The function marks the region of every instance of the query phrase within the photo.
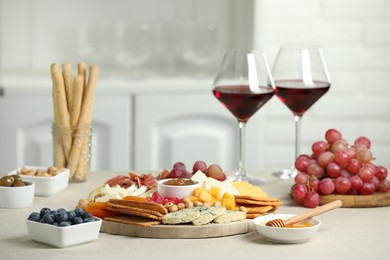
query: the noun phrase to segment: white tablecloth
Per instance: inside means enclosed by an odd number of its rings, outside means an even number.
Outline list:
[[[0,209],[0,259],[32,259],[36,260],[47,259],[108,259],[187,259],[194,259],[198,260],[209,259],[233,259],[237,260],[246,259],[390,259],[390,207],[366,208],[342,208],[323,214],[318,217],[322,222],[321,227],[315,238],[301,244],[275,244],[267,241],[255,231],[250,233],[226,237],[201,239],[157,239],[130,237],[100,233],[98,240],[91,243],[60,249],[48,246],[32,241],[28,236],[25,220],[31,212],[38,211],[43,207],[72,209],[76,206],[79,199],[86,198],[90,191],[104,183],[109,178],[127,172],[94,172],[87,181],[80,183],[70,183],[67,189],[50,197],[35,197],[32,207],[17,209]],[[278,209],[278,213],[291,213],[298,214],[308,210],[295,205],[288,193],[293,182],[274,178],[268,171],[256,173],[268,179],[268,183],[261,186],[270,196],[278,198],[285,204]]]

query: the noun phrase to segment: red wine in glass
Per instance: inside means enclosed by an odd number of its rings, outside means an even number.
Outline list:
[[[213,89],[213,93],[216,98],[236,117],[238,121],[243,122],[247,122],[251,116],[267,102],[274,94],[273,88],[269,87],[265,87],[259,86],[256,91],[252,91],[249,85],[230,85],[228,86],[217,86]]]
[[[317,100],[329,90],[330,86],[329,82],[314,81],[312,86],[306,86],[302,80],[281,80],[279,81],[275,81],[276,88],[275,91],[275,95],[296,115],[302,116]]]

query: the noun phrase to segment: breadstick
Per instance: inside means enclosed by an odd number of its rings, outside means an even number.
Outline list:
[[[80,112],[82,100],[84,85],[84,76],[79,75],[74,77],[73,92],[72,97],[73,99],[71,104],[72,104],[70,112],[70,125],[72,129],[75,129],[79,119]]]
[[[89,68],[89,75],[88,82],[84,91],[82,106],[75,138],[74,139],[74,143],[71,152],[68,166],[70,170],[72,179],[76,171],[76,166],[78,170],[77,174],[78,178],[82,179],[84,174],[88,174],[83,169],[85,164],[88,164],[87,158],[79,154],[88,154],[89,136],[89,132],[86,133],[85,129],[89,130],[91,124],[95,90],[99,69],[98,65],[91,65]]]
[[[86,82],[87,78],[86,72],[87,68],[86,67],[86,63],[84,62],[80,62],[78,65],[78,75],[83,76],[84,78],[84,87],[86,86]]]
[[[65,85],[66,97],[68,110],[69,112],[71,111],[71,107],[73,88],[73,84],[72,69],[70,64],[68,63],[64,63],[66,64],[62,64],[63,76]]]
[[[65,157],[63,149],[61,143],[61,133],[56,130],[58,130],[57,128],[59,124],[60,119],[59,118],[59,108],[55,97],[54,97],[56,82],[54,75],[54,73],[59,71],[59,66],[55,63],[51,65],[51,75],[53,88],[52,93],[53,91],[53,103],[54,119],[53,132],[55,133],[53,137],[54,155],[54,163],[56,167],[63,168],[65,167]]]
[[[67,161],[69,161],[69,156],[72,143],[70,127],[70,123],[69,116],[67,108],[65,88],[63,79],[61,73],[58,71],[53,74],[54,81],[53,88],[53,93],[54,103],[56,104],[58,111],[58,123],[56,127],[58,126],[62,129],[56,134],[60,134],[63,147],[64,154]],[[56,131],[58,130],[60,129],[56,129]]]

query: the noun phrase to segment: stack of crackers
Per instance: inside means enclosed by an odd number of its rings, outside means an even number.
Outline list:
[[[282,204],[282,203],[279,199],[275,198],[271,198],[259,197],[243,195],[236,195],[235,198],[236,206],[239,207],[244,206],[247,210],[246,218],[249,219],[253,219],[259,216],[261,216],[274,211],[279,208]]]
[[[105,220],[127,224],[131,224],[143,226],[151,226],[160,224],[163,216],[169,212],[162,204],[148,202],[145,198],[145,201],[137,200],[130,200],[110,199],[108,205],[107,209],[111,211],[119,212],[125,214],[123,215],[103,218]]]

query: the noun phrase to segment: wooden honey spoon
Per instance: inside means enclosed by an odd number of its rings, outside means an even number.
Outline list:
[[[342,206],[342,202],[340,200],[336,200],[331,202],[317,208],[315,208],[304,213],[290,218],[285,220],[280,219],[276,219],[268,221],[265,226],[276,227],[285,227],[288,225],[292,225],[294,224],[313,217],[331,210],[338,208]]]

